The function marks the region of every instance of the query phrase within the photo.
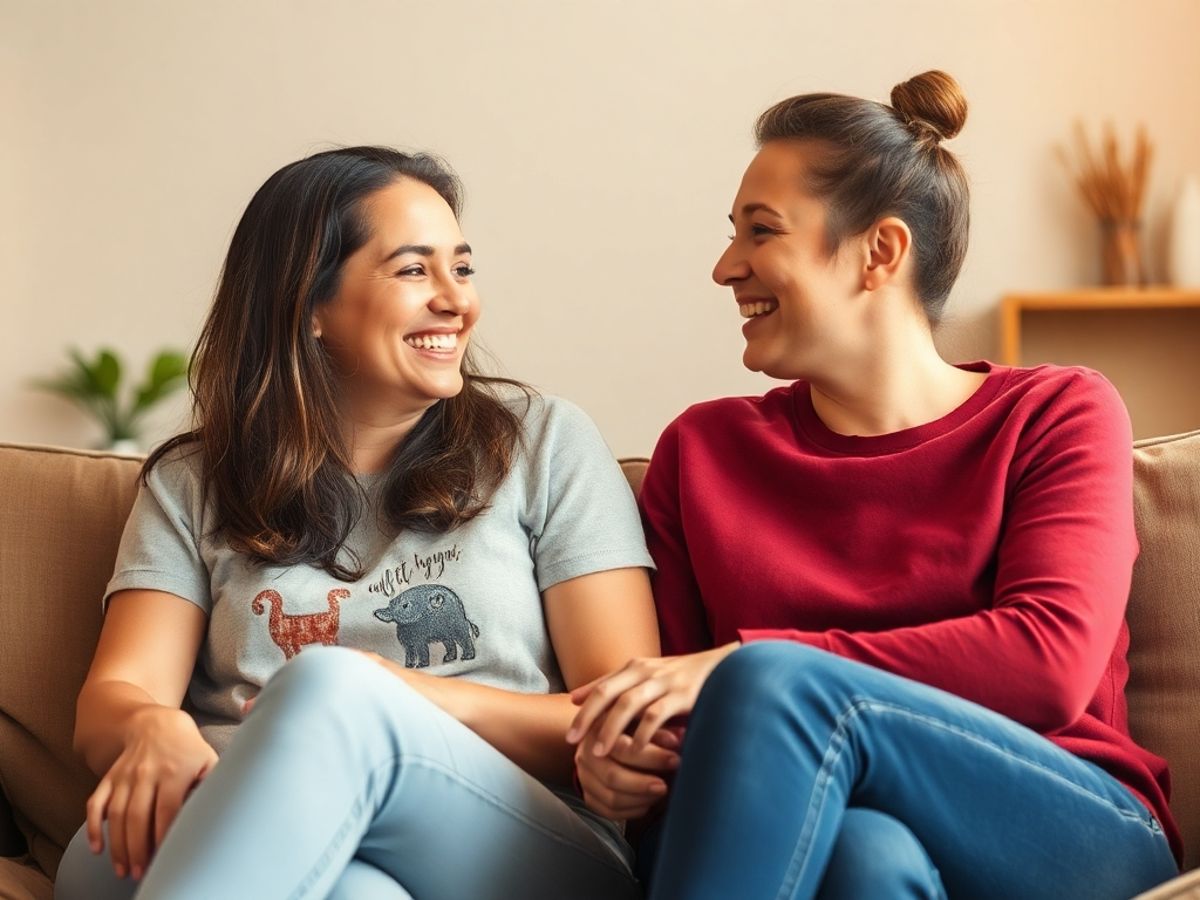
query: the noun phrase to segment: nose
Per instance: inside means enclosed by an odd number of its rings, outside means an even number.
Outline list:
[[[733,239],[717,260],[712,273],[713,280],[718,284],[724,286],[729,286],[738,281],[745,279],[749,274],[749,267],[737,239]]]
[[[448,312],[459,316],[464,315],[470,311],[474,289],[470,282],[464,282],[455,276],[453,272],[447,272],[442,274],[437,278],[435,295],[430,304],[431,308],[439,312]]]

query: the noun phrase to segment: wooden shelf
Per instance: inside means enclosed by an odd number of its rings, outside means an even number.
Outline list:
[[[1071,291],[1013,294],[1003,298],[1001,306],[1001,360],[1008,365],[1021,365],[1022,329],[1022,314],[1031,310],[1078,310],[1082,311],[1111,310],[1137,311],[1188,308],[1200,308],[1200,290],[1183,290],[1167,287],[1121,288],[1094,288]]]
[[[1135,436],[1142,437],[1200,428],[1200,291],[1164,287],[1134,288],[1120,287],[1012,294],[1001,301],[1001,361],[1008,365],[1025,366],[1046,363],[1088,366],[1104,373],[1122,393],[1134,423]]]

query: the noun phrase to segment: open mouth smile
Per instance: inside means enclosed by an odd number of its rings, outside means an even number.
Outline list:
[[[751,319],[768,314],[776,310],[779,305],[777,300],[756,300],[743,303],[739,303],[739,312],[742,317],[747,319]]]
[[[445,353],[454,353],[458,347],[458,333],[429,333],[409,335],[403,338],[404,342],[415,349],[420,350]]]

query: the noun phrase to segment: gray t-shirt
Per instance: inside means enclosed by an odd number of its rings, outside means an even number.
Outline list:
[[[651,566],[632,494],[614,458],[591,420],[575,406],[558,398],[534,396],[528,410],[523,396],[505,401],[524,420],[525,444],[485,513],[453,531],[442,533],[403,532],[395,538],[379,527],[374,507],[381,479],[362,475],[358,479],[371,503],[346,542],[359,554],[366,576],[347,584],[310,565],[260,566],[212,535],[213,510],[203,508],[198,451],[185,445],[164,457],[140,488],[122,537],[114,573],[105,593],[140,587],[172,593],[196,604],[210,617],[185,706],[195,717],[206,740],[221,754],[241,719],[242,702],[254,696],[280,666],[307,645],[325,643],[370,650],[409,666],[524,693],[560,692],[565,688],[546,627],[540,591],[572,577],[615,568]]]

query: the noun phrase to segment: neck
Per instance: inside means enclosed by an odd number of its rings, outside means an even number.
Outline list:
[[[829,429],[843,435],[876,436],[915,427],[939,419],[963,403],[984,382],[985,374],[961,370],[942,359],[935,346],[928,321],[913,303],[874,303],[856,333],[862,336],[857,346],[840,348],[835,363],[809,379],[812,389],[812,403],[817,414]]]
[[[360,399],[343,404],[343,420],[342,429],[344,444],[348,450],[353,472],[357,474],[373,474],[386,469],[400,444],[416,426],[430,406],[416,409],[398,409],[393,405],[374,404]]]

